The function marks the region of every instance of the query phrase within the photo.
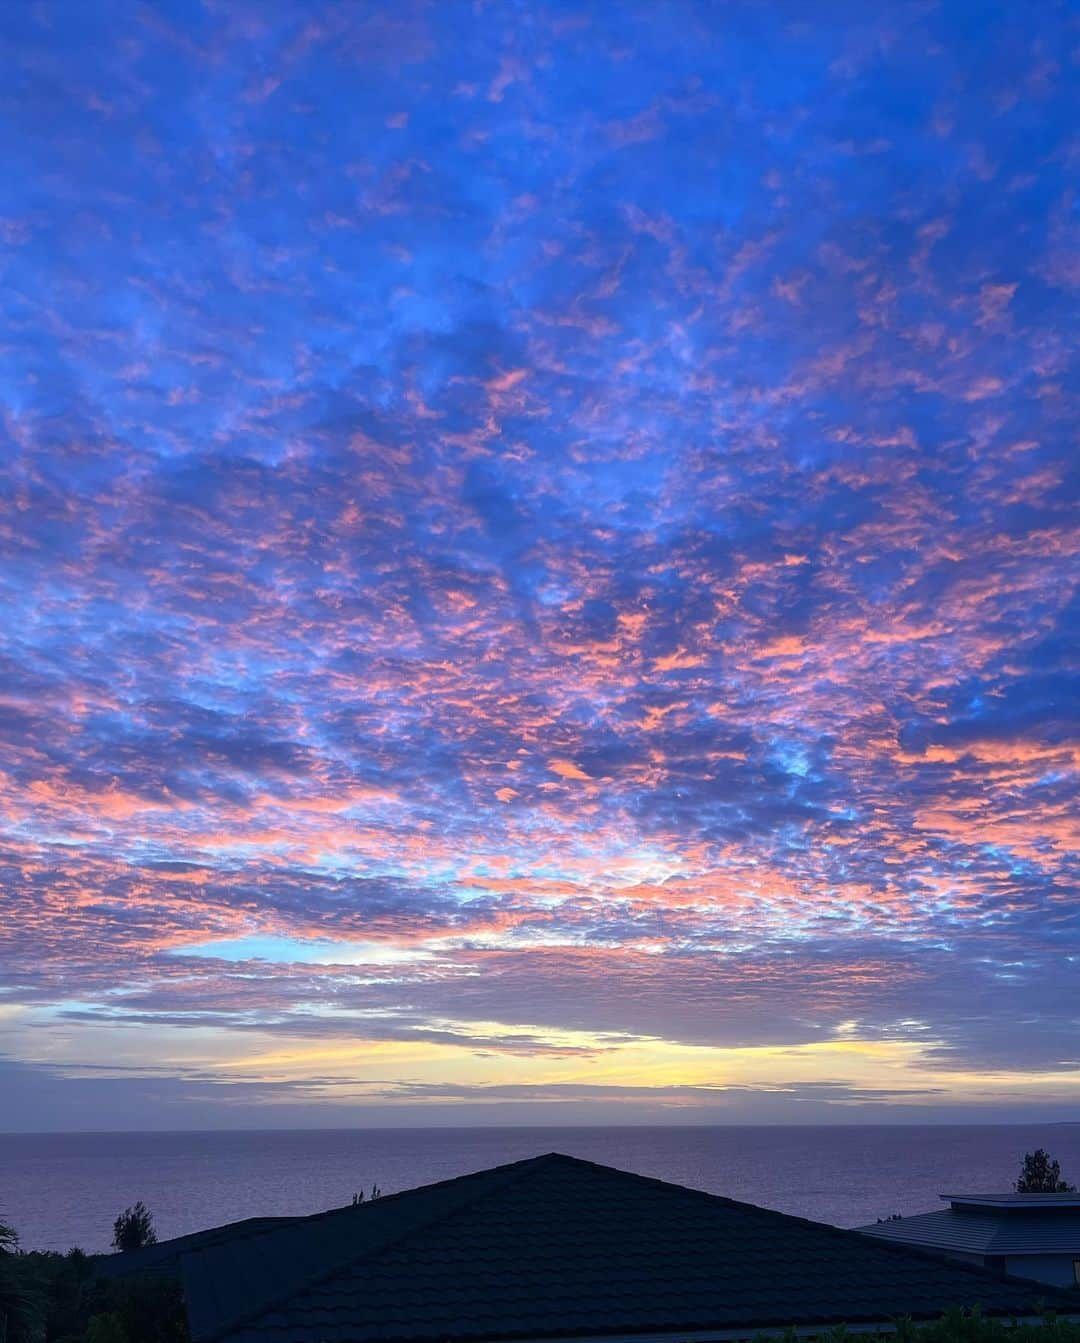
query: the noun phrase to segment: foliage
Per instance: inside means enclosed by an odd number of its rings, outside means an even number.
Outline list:
[[[1061,1177],[1061,1162],[1053,1160],[1051,1156],[1040,1147],[1037,1151],[1024,1153],[1024,1163],[1020,1169],[1020,1176],[1016,1183],[1016,1193],[1021,1194],[1070,1194],[1075,1192],[1075,1185],[1067,1184]]]
[[[143,1248],[157,1243],[157,1237],[153,1227],[152,1215],[140,1200],[117,1217],[114,1223],[113,1248],[122,1252]]]
[[[365,1202],[365,1194],[362,1188],[361,1190],[353,1195],[352,1200],[352,1206],[357,1206]],[[373,1201],[381,1197],[381,1191],[377,1185],[373,1184],[368,1200]]]
[[[0,1257],[0,1343],[42,1343],[44,1336],[41,1301],[33,1279],[22,1271],[21,1256],[5,1251]]]
[[[176,1279],[141,1276],[102,1285],[92,1299],[93,1314],[90,1320],[98,1319],[99,1338],[87,1334],[85,1343],[188,1343],[189,1337],[181,1288]],[[103,1332],[108,1328],[113,1328],[113,1320],[122,1332],[114,1333]]]
[[[0,1256],[0,1276],[6,1267],[32,1308],[16,1331],[10,1322],[6,1341],[0,1326],[0,1343],[189,1343],[180,1285],[173,1280],[147,1277],[119,1281],[103,1280],[96,1273],[95,1261],[77,1249],[65,1255],[45,1252]]]
[[[47,1339],[71,1343],[82,1338],[86,1325],[94,1283],[94,1262],[81,1250],[73,1249],[65,1255],[45,1252],[27,1255],[28,1270],[36,1277],[43,1302]]]
[[[1058,1318],[1049,1313],[1041,1321],[1020,1324],[1008,1319],[986,1318],[977,1307],[970,1311],[956,1309],[948,1312],[938,1321],[921,1324],[906,1318],[896,1320],[890,1332],[861,1337],[876,1337],[886,1343],[1080,1343],[1080,1323]],[[855,1336],[840,1324],[816,1336],[816,1343],[855,1343]],[[790,1328],[781,1336],[780,1343],[808,1343],[807,1337]],[[756,1343],[766,1343],[765,1335],[759,1335]],[[778,1343],[773,1337],[767,1343]]]
[[[128,1336],[120,1317],[114,1313],[104,1313],[94,1316],[90,1319],[85,1336],[85,1343],[128,1343]]]
[[[18,1237],[13,1228],[6,1224],[0,1224],[0,1343],[38,1343],[43,1337],[41,1299],[36,1284],[30,1275],[23,1271],[23,1256],[18,1253]]]
[[[940,1320],[924,1325],[915,1325],[909,1320],[899,1320],[894,1336],[898,1343],[1080,1343],[1080,1324],[1048,1314],[1041,1321],[1020,1324],[1010,1320],[986,1317],[976,1308],[968,1312],[957,1309],[947,1312]]]

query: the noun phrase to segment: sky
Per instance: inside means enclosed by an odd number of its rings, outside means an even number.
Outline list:
[[[0,1126],[10,1130],[509,1123],[806,1123],[1080,1117],[1080,633],[1076,345],[1078,341],[1078,12],[1057,0],[927,2],[335,0],[29,0],[0,9],[0,304]]]

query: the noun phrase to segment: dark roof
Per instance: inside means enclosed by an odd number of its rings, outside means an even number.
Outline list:
[[[98,1275],[111,1278],[139,1274],[153,1276],[179,1272],[181,1259],[184,1254],[220,1243],[243,1238],[306,1220],[302,1217],[263,1217],[247,1219],[175,1238],[136,1250],[101,1256],[97,1260]]]
[[[1012,1256],[1058,1254],[1080,1257],[1080,1209],[1074,1212],[1025,1210],[1023,1216],[987,1209],[960,1210],[949,1208],[858,1228],[864,1234],[907,1245],[992,1256]]]
[[[553,1153],[263,1230],[244,1223],[178,1254],[194,1343],[357,1343],[528,1339],[758,1329],[772,1326],[883,1322],[899,1315],[934,1318],[951,1306],[981,1306],[987,1314],[1034,1315],[1048,1299],[1067,1311],[1069,1298],[1046,1287],[993,1278],[981,1271],[860,1235]]]

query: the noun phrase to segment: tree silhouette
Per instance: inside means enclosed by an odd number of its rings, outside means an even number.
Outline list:
[[[117,1217],[114,1223],[113,1248],[122,1252],[134,1250],[156,1244],[157,1237],[153,1227],[152,1216],[143,1203],[139,1201]]]
[[[41,1301],[24,1271],[23,1256],[18,1253],[18,1237],[10,1226],[0,1223],[0,1340],[4,1343],[33,1343],[41,1337]]]
[[[1038,1149],[1034,1152],[1025,1154],[1020,1175],[1015,1184],[1015,1191],[1021,1193],[1043,1193],[1074,1192],[1076,1188],[1061,1179],[1060,1162],[1052,1159],[1044,1149]]]

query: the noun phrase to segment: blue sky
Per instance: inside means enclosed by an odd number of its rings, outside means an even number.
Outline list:
[[[1076,15],[1067,4],[342,4],[203,2],[11,5],[2,13],[0,236],[5,339],[0,385],[0,1075],[11,1077],[8,1128],[307,1122],[598,1121],[1073,1116],[1080,1089],[1077,879],[1078,676]]]

